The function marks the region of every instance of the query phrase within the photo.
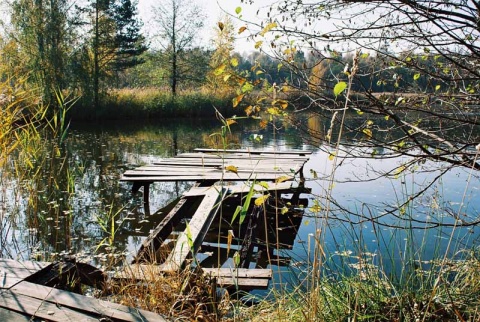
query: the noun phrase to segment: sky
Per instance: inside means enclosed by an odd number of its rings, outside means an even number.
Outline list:
[[[239,16],[235,12],[235,10],[238,6],[242,8],[241,14],[243,19],[251,21],[260,21],[260,19],[264,19],[264,17],[256,15],[257,11],[271,3],[275,2],[275,0],[257,0],[252,5],[243,3],[239,0],[186,0],[198,5],[207,16],[201,35],[204,40],[202,43],[205,44],[212,38],[214,29],[224,12],[231,14],[235,17]],[[152,5],[158,5],[159,2],[154,0],[138,0],[138,8],[140,17],[144,23],[144,27],[147,34],[152,32],[148,22],[152,20]],[[254,50],[254,43],[242,37],[239,37],[236,42],[236,51],[241,53]],[[243,24],[239,21],[234,21],[236,28],[240,28]]]

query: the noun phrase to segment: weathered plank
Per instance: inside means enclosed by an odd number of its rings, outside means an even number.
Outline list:
[[[165,262],[161,265],[163,271],[174,271],[181,269],[190,252],[196,253],[213,220],[213,219],[220,208],[218,204],[226,194],[226,189],[219,191],[213,189],[204,196],[202,201],[188,224],[184,232],[180,234],[176,242],[175,248],[172,251]]]
[[[261,269],[255,268],[257,269],[235,268],[201,268],[205,273],[210,276],[220,277],[239,278],[243,278],[262,279],[260,278],[268,279],[272,278],[272,269]]]
[[[10,290],[4,290],[1,295],[0,300],[0,307],[4,308],[23,315],[28,315],[48,321],[68,322],[89,321],[99,321],[95,317],[80,313],[63,306],[26,295],[21,294],[17,294]]]
[[[252,279],[244,278],[224,277],[221,277],[217,278],[217,284],[222,287],[237,287],[241,289],[267,289],[269,284],[269,279]]]
[[[0,289],[9,288],[28,277],[37,272],[52,264],[45,262],[25,261],[19,261],[8,259],[0,259]]]
[[[307,160],[309,156],[301,156],[294,154],[286,155],[288,154],[271,155],[273,154],[265,155],[239,154],[218,154],[196,153],[183,153],[176,156],[175,155],[175,159],[186,160],[214,161],[218,161],[227,160],[227,161],[234,160],[249,160],[253,161],[266,160],[277,160],[281,161],[296,160]]]
[[[300,150],[286,150],[282,151],[266,150],[261,150],[239,149],[222,149],[200,148],[196,148],[193,150],[197,152],[214,153],[236,153],[259,154],[289,154],[308,155],[312,154],[312,151]]]
[[[237,173],[239,174],[229,173],[224,174],[218,173],[213,173],[209,175],[196,174],[186,175],[181,175],[171,176],[167,174],[165,175],[125,175],[121,177],[120,181],[162,181],[166,182],[185,181],[201,181],[205,180],[224,181],[237,181],[260,180],[276,180],[281,178],[284,179],[293,180],[294,177],[291,175],[286,175],[282,173],[263,173],[259,172],[254,174],[248,173]]]
[[[97,321],[101,317],[107,317],[114,321],[167,321],[163,317],[155,313],[97,299],[61,290],[27,282],[21,282],[10,290],[3,299],[0,299],[0,306],[11,305],[15,307],[14,311],[19,312],[25,312],[29,314],[50,320],[59,321]],[[17,300],[19,304],[12,303]]]
[[[171,232],[173,227],[180,221],[182,213],[179,210],[184,206],[188,199],[180,199],[173,209],[171,210],[157,226],[154,230],[143,242],[133,262],[139,262],[143,261],[150,262],[154,261],[155,252],[159,248],[161,244],[168,236]]]
[[[197,196],[204,195],[211,189],[219,189],[219,186],[212,186],[208,187],[193,187],[189,190],[182,195],[186,197],[193,196]],[[250,185],[244,184],[240,185],[232,185],[222,186],[227,189],[228,189],[227,194],[231,194],[248,193],[250,190]],[[286,182],[272,183],[268,183],[268,190],[271,191],[280,191],[284,190],[286,191],[292,188],[292,181],[284,181]],[[263,191],[267,190],[266,188],[258,184],[254,184],[254,191]]]
[[[24,315],[17,312],[12,311],[8,309],[0,307],[0,321],[15,322],[34,322],[41,321],[41,319],[39,319],[31,318],[30,315]]]

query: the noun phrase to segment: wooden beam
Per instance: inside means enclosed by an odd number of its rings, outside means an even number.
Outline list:
[[[179,210],[184,206],[188,199],[180,199],[176,205],[164,218],[157,226],[151,234],[145,239],[135,257],[132,263],[145,262],[151,262],[155,260],[154,256],[155,256],[156,251],[172,231],[172,230],[178,223],[182,219],[182,214]]]
[[[195,255],[205,236],[213,220],[220,208],[221,201],[226,193],[226,189],[219,191],[213,189],[203,197],[203,199],[192,218],[187,225],[185,230],[177,239],[175,247],[170,254],[165,262],[161,266],[163,271],[175,271],[181,269],[184,265],[186,258],[192,253]]]

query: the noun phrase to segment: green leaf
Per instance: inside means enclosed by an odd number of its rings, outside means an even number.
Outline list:
[[[235,12],[237,15],[241,13],[242,9],[241,7],[236,7]]]
[[[436,85],[435,89],[436,91],[440,90],[441,86],[442,85]]]
[[[418,80],[420,77],[421,76],[420,73],[416,73],[416,75],[415,73],[413,79],[416,80]]]
[[[337,83],[334,88],[334,95],[337,96],[343,92],[347,87],[347,83],[342,81],[338,83]]]

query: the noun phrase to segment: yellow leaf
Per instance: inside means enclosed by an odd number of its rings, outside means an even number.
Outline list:
[[[268,121],[264,120],[263,119],[260,123],[260,127],[263,129],[265,129],[267,127],[268,123]]]
[[[237,123],[236,120],[235,120],[231,118],[230,118],[226,120],[227,126],[229,126],[233,124]]]
[[[371,139],[372,137],[372,132],[371,130],[366,128],[367,129],[363,129],[362,131],[368,139]]]
[[[233,58],[230,60],[230,64],[234,67],[237,67],[239,63],[237,58],[233,57],[235,58]]]
[[[238,173],[238,169],[237,167],[232,165],[229,165],[225,167],[225,170],[228,171],[232,172],[237,174]]]
[[[288,213],[289,210],[288,207],[283,207],[281,210],[281,214],[283,215],[287,213]]]
[[[237,107],[238,105],[242,100],[245,94],[241,94],[239,95],[232,100],[233,104],[233,107]]]
[[[336,154],[334,153],[330,153],[328,158],[329,158],[330,161],[333,161],[335,157]]]
[[[244,32],[247,28],[248,27],[243,26],[239,28],[238,34],[240,34]]]
[[[274,181],[277,183],[279,183],[287,181],[293,179],[289,176],[282,176],[278,178]]]
[[[256,199],[255,200],[255,204],[256,206],[260,206],[264,205],[264,204],[268,199],[270,196],[270,194],[266,194],[268,195],[264,195]]]
[[[285,100],[276,100],[272,102],[272,105],[277,105],[278,103],[282,109],[286,109],[288,106],[288,102]]]
[[[270,23],[264,27],[264,29],[260,32],[260,36],[262,36],[262,37],[268,32],[272,29],[276,27],[277,27],[277,23],[276,22],[272,22]]]
[[[255,44],[255,49],[257,49],[261,47],[263,43],[263,41],[257,41]]]
[[[223,64],[219,66],[214,70],[214,75],[217,76],[221,75],[225,70],[226,65],[224,64]]]

